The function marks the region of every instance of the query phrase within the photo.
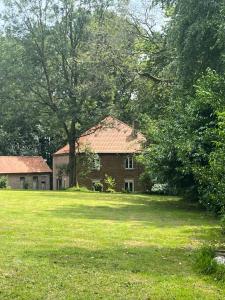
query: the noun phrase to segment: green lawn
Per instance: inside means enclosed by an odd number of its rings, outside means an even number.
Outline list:
[[[220,237],[218,221],[193,207],[185,204],[177,198],[170,197],[133,195],[57,192],[40,192],[0,191],[0,299],[67,299],[165,299],[225,299],[225,286],[211,278],[197,274],[193,268],[193,252],[204,243],[212,241],[219,241]]]

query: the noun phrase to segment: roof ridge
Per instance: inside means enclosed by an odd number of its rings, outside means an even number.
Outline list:
[[[110,117],[114,119],[120,123],[121,123],[126,126],[130,128],[132,131],[133,129],[134,128],[130,125],[121,120],[116,117],[112,115],[109,115],[103,119],[100,123],[104,121],[106,119]],[[141,134],[145,139],[145,136],[138,130],[137,133]]]

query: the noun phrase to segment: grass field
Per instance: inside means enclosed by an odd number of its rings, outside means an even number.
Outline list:
[[[171,197],[132,195],[113,195],[89,193],[0,191],[0,299],[67,299],[157,299],[213,299],[225,299],[225,286],[210,277],[202,276],[195,272],[193,268],[193,254],[202,244],[220,240],[218,221],[193,207],[183,203],[180,199]]]

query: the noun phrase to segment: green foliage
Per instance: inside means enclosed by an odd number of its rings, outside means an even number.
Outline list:
[[[89,191],[87,187],[81,186],[83,187],[77,186],[75,187],[69,188],[65,191],[72,192],[92,192],[90,191]]]
[[[190,200],[198,200],[211,210],[217,212],[221,211],[224,201],[224,172],[223,168],[224,164],[223,133],[223,126],[222,115],[218,121],[217,112],[222,110],[225,105],[225,78],[212,71],[208,70],[206,75],[201,77],[197,82],[195,86],[195,93],[191,96],[186,96],[185,99],[179,97],[172,103],[168,109],[168,116],[158,122],[149,132],[149,139],[151,143],[142,156],[142,161],[145,166],[145,169],[154,182],[162,184],[168,184],[173,193],[178,193],[183,195]]]
[[[77,156],[77,165],[78,183],[79,181],[79,180],[84,178],[88,176],[93,170],[99,170],[100,168],[100,160],[99,155],[93,152],[90,148],[86,147],[83,152],[78,155]]]
[[[94,191],[101,192],[103,192],[103,184],[99,182],[95,182],[93,185]]]
[[[144,187],[145,192],[150,193],[152,190],[152,188],[154,184],[152,181],[152,179],[149,173],[148,172],[144,172],[140,177],[140,179]],[[141,156],[139,160],[141,163],[142,159]]]
[[[154,194],[165,195],[165,194],[169,194],[169,192],[168,185],[166,184],[154,184],[151,190]]]
[[[16,71],[17,78],[23,78],[20,90],[24,93],[30,91],[29,96],[23,96],[31,107],[36,106],[41,107],[41,111],[58,120],[59,129],[64,131],[64,138],[69,144],[70,154],[69,165],[69,182],[71,187],[77,183],[75,149],[76,142],[83,133],[105,115],[112,111],[115,104],[123,95],[125,88],[130,80],[130,73],[129,63],[133,61],[133,51],[134,37],[123,16],[115,13],[116,1],[97,1],[93,0],[83,1],[57,1],[52,0],[41,3],[31,0],[26,1],[20,0],[16,2],[8,0],[7,5],[5,27],[13,40],[17,41],[22,50],[20,69]],[[15,54],[11,51],[11,61],[13,61]]]
[[[215,280],[219,280],[224,281],[225,279],[225,266],[218,264],[215,260],[216,253],[214,248],[212,247],[206,246],[208,247],[204,247],[197,252],[195,259],[195,268],[202,274],[208,275],[212,275],[214,279]]]
[[[7,177],[1,176],[0,177],[0,189],[6,189],[8,185],[8,181]]]
[[[150,123],[148,135],[150,143],[141,159],[147,175],[155,182],[161,184],[167,184],[172,192],[180,194],[192,200],[199,200],[206,207],[218,213],[224,210],[224,156],[223,141],[218,144],[221,139],[221,125],[217,118],[218,111],[224,111],[225,102],[224,51],[225,53],[224,38],[224,22],[225,10],[224,1],[220,0],[212,1],[178,0],[176,1],[155,1],[162,3],[171,17],[166,30],[164,38],[166,42],[162,47],[171,61],[164,60],[164,66],[158,69],[160,77],[165,74],[174,81],[164,106],[162,117],[157,120],[153,128]],[[154,68],[149,58],[148,69],[151,73]],[[152,47],[149,47],[149,55],[151,52]],[[217,132],[220,127],[220,133]]]
[[[225,209],[225,172],[224,168],[225,160],[225,113],[223,113],[218,115],[218,127],[214,130],[215,136],[214,142],[215,146],[213,150],[209,156],[209,163],[206,167],[199,168],[198,173],[196,176],[199,180],[200,201],[204,206],[218,214],[224,213]]]
[[[224,70],[225,62],[224,57],[225,45],[220,42],[222,42],[221,37],[218,33],[221,31],[221,27],[224,23],[224,0],[218,0],[213,1],[209,0],[179,0],[176,1],[174,13],[169,28],[169,37],[171,45],[175,50],[177,73],[178,71],[178,79],[184,88],[191,90],[193,85],[199,77],[199,75],[205,72],[208,67],[220,73]]]
[[[115,188],[116,184],[115,180],[112,176],[108,176],[106,173],[104,182],[106,186],[106,192],[112,193],[115,192]]]
[[[210,275],[216,272],[217,263],[214,261],[215,253],[215,249],[211,247],[204,247],[198,251],[196,255],[195,268],[196,266],[197,270],[203,274]]]

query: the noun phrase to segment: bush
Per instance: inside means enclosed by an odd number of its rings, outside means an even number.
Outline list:
[[[103,184],[99,182],[95,182],[97,183],[94,183],[93,188],[94,186],[94,190],[98,192],[102,192],[103,190]]]
[[[0,176],[0,189],[6,189],[8,185],[8,181],[7,177],[2,176],[1,178]]]
[[[196,269],[202,274],[207,275],[213,275],[214,279],[217,280],[225,280],[225,266],[217,263],[215,260],[216,252],[214,248],[212,247],[204,247],[196,254],[195,265]]]
[[[104,182],[106,185],[106,192],[112,193],[115,192],[115,187],[116,183],[114,178],[110,176],[109,177],[106,173]]]
[[[151,190],[153,193],[158,194],[167,194],[168,190],[168,185],[166,184],[154,184]]]
[[[30,183],[26,182],[24,184],[24,189],[28,190],[29,188],[29,184]]]
[[[215,249],[211,247],[204,247],[197,253],[196,258],[195,265],[197,269],[200,273],[208,275],[211,274],[215,273],[217,264],[214,260],[215,254]]]

